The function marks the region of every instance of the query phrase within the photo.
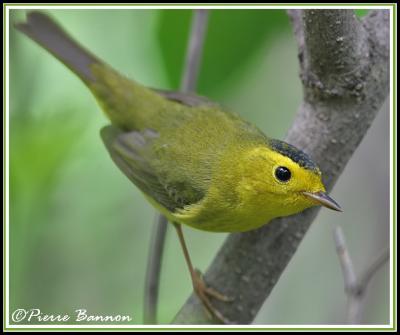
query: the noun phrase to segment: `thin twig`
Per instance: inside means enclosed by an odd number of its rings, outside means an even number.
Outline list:
[[[156,223],[153,228],[147,267],[144,306],[144,320],[146,324],[157,324],[156,317],[160,277],[165,238],[167,230],[167,220],[164,216],[160,214]],[[181,92],[190,92],[195,91],[200,65],[205,35],[208,19],[208,10],[202,9],[193,10],[193,17],[186,55],[185,65],[181,82]]]
[[[157,215],[158,219],[154,226],[152,236],[151,247],[148,259],[147,268],[145,287],[144,314],[144,324],[156,324],[156,312],[159,288],[159,281],[162,263],[162,256],[164,248],[167,225],[167,220],[165,216],[161,215]]]
[[[337,253],[339,257],[340,263],[342,269],[345,285],[346,291],[351,291],[351,288],[355,286],[357,281],[356,275],[352,261],[347,249],[344,235],[342,230],[338,225],[334,230],[334,237],[336,248]]]
[[[363,274],[359,276],[359,285],[365,289],[373,276],[380,268],[382,266],[388,261],[390,257],[390,253],[389,248],[387,248],[381,252],[378,256],[369,266],[364,272]]]
[[[381,267],[382,265],[386,263],[389,258],[389,249],[383,250],[373,262],[368,267],[361,276],[357,277],[354,266],[348,251],[344,235],[341,227],[337,226],[334,230],[334,239],[338,256],[342,270],[345,288],[346,293],[348,297],[348,301],[347,320],[349,324],[358,324],[361,322],[366,290],[369,282]]]
[[[183,76],[181,82],[181,92],[195,92],[201,60],[201,59],[208,19],[208,10],[204,9],[198,9],[193,12],[194,17],[193,17],[189,41],[186,52],[186,58],[185,67],[183,72]]]

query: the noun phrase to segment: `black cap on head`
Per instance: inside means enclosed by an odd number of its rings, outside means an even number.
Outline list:
[[[283,141],[278,140],[274,139],[270,139],[269,144],[273,150],[289,158],[300,166],[306,169],[311,170],[317,173],[321,172],[318,167],[311,159],[307,154],[293,146]]]

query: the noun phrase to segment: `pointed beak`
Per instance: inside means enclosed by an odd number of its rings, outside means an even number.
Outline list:
[[[318,204],[326,207],[333,210],[337,211],[342,212],[340,205],[325,193],[323,192],[318,192],[314,193],[310,192],[305,192],[305,191],[301,193],[308,198],[312,200]]]

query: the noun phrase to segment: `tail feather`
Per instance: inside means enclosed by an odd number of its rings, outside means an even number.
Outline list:
[[[15,27],[35,41],[47,50],[74,72],[85,82],[90,82],[94,80],[93,74],[91,72],[91,65],[95,63],[101,63],[101,61],[71,38],[59,25],[46,15],[39,12],[34,11],[27,14],[27,23],[17,23]]]
[[[34,11],[27,14],[27,23],[18,23],[15,27],[48,51],[81,78],[96,98],[111,123],[122,129],[131,130],[149,128],[156,129],[165,123],[167,112],[171,113],[175,110],[177,103],[168,101],[169,97],[147,88],[123,76],[109,66],[79,44],[71,37],[56,23],[50,17],[40,12]]]

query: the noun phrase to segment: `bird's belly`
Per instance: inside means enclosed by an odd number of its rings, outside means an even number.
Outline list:
[[[227,207],[217,201],[211,204],[202,202],[186,207],[185,209],[172,212],[161,206],[150,197],[146,197],[161,213],[165,215],[170,222],[175,222],[186,225],[199,230],[214,232],[244,232],[256,229],[266,224],[275,217],[273,214],[274,210],[265,205],[261,208],[255,204],[254,205]]]
[[[176,215],[176,221],[200,230],[215,232],[244,232],[258,228],[269,222],[273,218],[267,213],[261,213],[257,211],[250,212],[241,208],[235,208],[233,209],[227,209],[223,211],[215,211],[211,213],[203,212],[196,215],[188,215],[190,212],[186,214]]]

